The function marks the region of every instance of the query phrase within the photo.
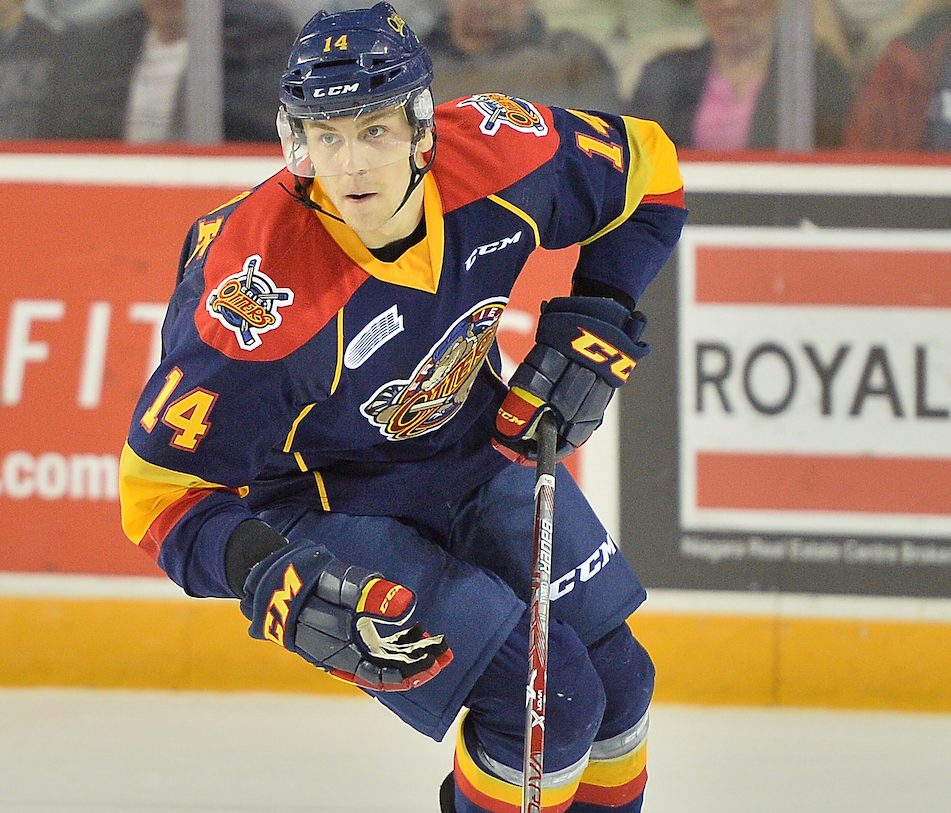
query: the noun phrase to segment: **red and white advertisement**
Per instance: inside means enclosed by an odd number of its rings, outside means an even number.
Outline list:
[[[935,231],[697,226],[686,231],[680,249],[680,522],[686,531],[951,537],[951,234]]]
[[[126,154],[50,154],[0,155],[0,242],[5,272],[0,277],[0,572],[161,575],[154,562],[123,537],[119,519],[117,463],[134,405],[160,354],[160,329],[174,281],[182,242],[192,222],[278,169],[280,160],[224,155],[223,156]],[[540,298],[567,292],[577,251],[534,254],[502,321],[499,337],[508,370],[531,348]]]

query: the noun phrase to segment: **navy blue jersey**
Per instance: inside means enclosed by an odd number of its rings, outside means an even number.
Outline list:
[[[533,249],[582,245],[575,275],[613,287],[636,301],[671,252],[684,221],[683,192],[674,147],[655,123],[627,117],[543,107],[496,94],[482,94],[439,107],[436,120],[439,143],[434,167],[424,178],[425,239],[391,263],[374,258],[347,225],[294,199],[294,178],[285,170],[194,223],[183,249],[180,276],[163,328],[163,359],[138,403],[119,467],[123,529],[191,595],[230,596],[223,565],[226,541],[236,526],[269,505],[300,503],[355,515],[410,516],[483,483],[508,463],[490,444],[495,414],[505,392],[495,334],[517,277]],[[327,212],[337,213],[315,183],[311,195]]]

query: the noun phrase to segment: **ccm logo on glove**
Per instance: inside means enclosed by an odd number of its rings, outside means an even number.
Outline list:
[[[622,383],[627,381],[630,374],[636,365],[636,361],[625,353],[586,329],[579,327],[580,336],[571,342],[571,347],[581,355],[601,365],[610,362],[610,370]]]
[[[303,540],[286,544],[253,567],[244,586],[241,610],[250,621],[249,634],[255,638],[270,640],[338,678],[374,691],[407,691],[428,682],[453,661],[453,654],[442,634],[431,635],[418,624],[409,624],[417,603],[413,590],[362,567],[346,565],[316,543]]]
[[[400,585],[378,578],[369,583],[364,589],[356,609],[358,613],[368,612],[388,618],[400,618],[407,613],[414,600],[412,592]],[[399,595],[399,601],[393,601]]]
[[[266,616],[267,621],[264,627],[264,637],[268,640],[284,646],[285,631],[290,603],[300,591],[302,584],[301,580],[293,565],[289,565],[283,574],[283,587],[273,592],[267,607]]]
[[[498,416],[503,422],[512,424],[517,427],[525,426],[526,420],[518,418],[517,416],[512,414],[504,409],[500,408]]]
[[[614,390],[626,382],[637,363],[651,348],[639,339],[647,323],[643,315],[611,299],[599,297],[572,296],[557,298],[543,305],[535,338],[536,342],[509,380],[509,390],[497,412],[493,446],[505,456],[519,463],[526,463],[538,459],[534,433],[540,414],[549,407],[555,415],[558,431],[555,459],[561,459],[582,445],[600,424]]]

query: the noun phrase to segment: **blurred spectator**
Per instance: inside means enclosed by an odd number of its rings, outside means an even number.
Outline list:
[[[683,48],[695,46],[704,38],[705,30],[692,0],[588,0],[545,0],[537,3],[536,7],[552,29],[569,29],[590,39],[601,48],[613,65],[620,97],[627,100],[632,96],[644,64],[660,52],[674,48]]]
[[[919,17],[933,4],[933,0],[816,0],[817,14],[826,14],[828,8],[839,24],[849,53],[849,64],[856,76],[863,77],[873,65],[884,49],[893,39],[903,34],[912,27]]]
[[[42,17],[58,26],[97,21],[98,22],[127,11],[136,5],[137,0],[26,0],[26,8],[37,16]]]
[[[23,0],[0,0],[0,139],[35,138],[45,135],[46,127],[42,119],[41,101],[45,93],[52,70],[52,64],[58,39],[50,27],[42,21],[24,12]]]
[[[356,8],[372,6],[376,0],[268,0],[287,9],[294,19],[296,25],[300,28],[314,16],[321,9],[331,13]],[[420,39],[430,32],[434,26],[438,10],[439,0],[396,0],[392,3],[398,10],[401,16],[410,26]]]
[[[846,126],[845,145],[850,148],[940,151],[951,151],[951,4],[942,2],[938,7],[923,16],[913,28],[893,41],[885,50],[858,93]]]
[[[188,51],[185,0],[142,0],[128,13],[94,25],[81,26],[67,33],[68,47],[58,65],[53,103],[49,114],[51,135],[62,138],[122,139],[135,142],[179,141],[185,137],[184,96]],[[277,86],[289,47],[298,33],[285,11],[273,5],[255,0],[223,0],[223,47],[224,137],[232,141],[272,140],[276,137],[275,120]]]
[[[775,46],[779,0],[694,0],[709,35],[699,47],[665,52],[646,65],[634,96],[632,112],[636,116],[658,121],[678,146],[717,150],[733,150],[749,148],[775,148],[778,144],[777,124],[778,96],[778,72]],[[816,145],[823,148],[840,144],[843,115],[851,97],[851,80],[848,72],[821,41],[815,48],[816,101]]]
[[[425,41],[435,64],[434,95],[438,103],[469,95],[475,90],[482,92],[499,92],[547,104],[614,111],[619,105],[613,68],[602,50],[586,37],[569,31],[549,29],[532,0],[444,0],[445,12]]]

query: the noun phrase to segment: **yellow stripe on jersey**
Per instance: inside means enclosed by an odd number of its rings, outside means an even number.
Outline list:
[[[304,407],[292,423],[292,425],[286,439],[282,451],[290,454],[293,441],[300,423],[313,408],[317,404],[313,403]]]
[[[313,469],[312,473],[314,477],[321,502],[321,505],[324,511],[328,512],[331,510],[325,484],[322,476],[319,471]]]
[[[317,482],[317,493],[320,494],[320,506],[326,511],[330,511],[330,500],[327,496],[327,486],[324,485],[324,479],[320,472],[315,469],[313,472],[314,478]]]
[[[635,120],[628,117],[622,117],[625,123],[625,128],[629,149],[629,162],[627,170],[625,204],[621,214],[592,236],[582,241],[580,245],[587,245],[618,227],[628,220],[647,190],[653,170],[652,158],[645,145],[641,140]]]
[[[219,206],[208,213],[210,215],[222,210],[225,208],[242,200],[252,193],[248,190],[240,193],[225,203]]]
[[[494,194],[489,194],[488,199],[511,212],[526,222],[532,229],[536,247],[540,246],[540,235],[537,223],[529,214],[514,204]]]
[[[304,473],[310,471],[299,451],[292,451],[292,446],[299,424],[313,408],[317,404],[309,404],[302,409],[300,413],[294,421],[283,446],[282,451],[293,455],[300,471]],[[321,475],[318,471],[312,469],[311,473],[314,477],[323,510],[330,512],[329,499],[326,490],[325,484]],[[339,323],[338,345],[340,345],[338,353],[338,366],[332,390],[336,388],[340,373],[340,361],[343,355],[342,348],[342,310],[338,313]]]
[[[325,484],[322,475],[316,470],[312,470],[311,473],[313,475],[323,510],[327,512],[331,511]],[[303,458],[300,452],[293,452],[294,458],[301,472],[305,473],[309,471],[308,467]]]
[[[659,124],[654,121],[624,117],[628,124],[636,125],[641,140],[652,159],[653,169],[649,183],[644,193],[646,195],[661,195],[674,192],[684,186],[678,163],[675,146]]]
[[[154,521],[170,506],[194,489],[229,489],[223,485],[209,482],[190,474],[175,471],[153,464],[142,458],[126,442],[120,455],[119,468],[119,491],[122,527],[129,539],[139,545]],[[247,485],[238,489],[239,496],[245,497],[249,491]]]
[[[316,182],[311,185],[311,200],[335,217],[315,212],[327,231],[353,262],[362,267],[369,274],[380,281],[411,288],[428,293],[435,293],[438,287],[443,262],[444,248],[444,228],[442,202],[436,183],[430,172],[423,177],[424,199],[424,214],[426,222],[426,238],[406,251],[402,256],[392,263],[382,261],[374,257],[353,230],[345,223],[334,218],[340,216],[338,211]]]
[[[345,339],[344,332],[343,307],[338,311],[337,318],[337,357],[335,371],[329,395],[333,395],[336,390],[340,380],[342,370],[344,355],[344,347]]]

